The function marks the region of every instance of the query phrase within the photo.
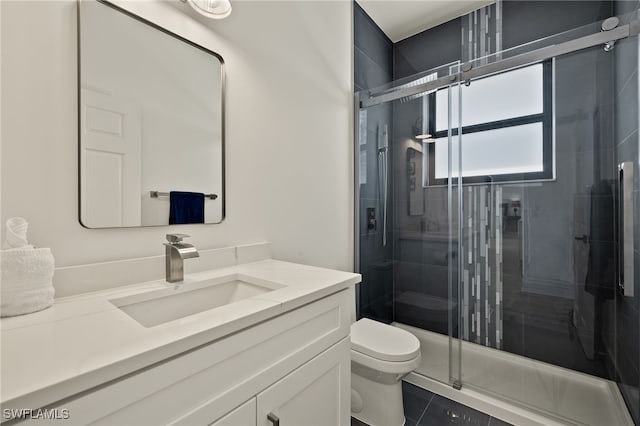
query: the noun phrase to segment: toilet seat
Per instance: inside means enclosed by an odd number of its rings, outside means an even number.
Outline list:
[[[416,337],[407,331],[382,323],[364,318],[356,322],[351,325],[351,349],[372,358],[382,361],[402,363],[413,360],[420,355],[420,342]]]

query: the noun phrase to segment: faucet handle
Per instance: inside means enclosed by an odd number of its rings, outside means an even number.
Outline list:
[[[166,234],[166,238],[169,243],[173,244],[181,242],[184,238],[186,238],[190,237],[190,235],[179,233],[175,233],[177,234]]]

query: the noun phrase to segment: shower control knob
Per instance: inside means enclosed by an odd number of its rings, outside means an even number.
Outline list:
[[[367,230],[376,230],[377,228],[377,222],[376,217],[375,208],[367,208],[366,212],[367,214],[367,221],[366,219],[367,226]]]

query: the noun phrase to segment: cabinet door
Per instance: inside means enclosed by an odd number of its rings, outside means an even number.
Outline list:
[[[211,426],[256,426],[256,398],[252,398],[252,399],[241,405],[220,419],[209,425]]]
[[[257,398],[257,425],[262,426],[277,426],[276,418],[279,419],[279,426],[347,426],[350,422],[350,349],[349,338],[346,338],[314,358],[259,394]]]

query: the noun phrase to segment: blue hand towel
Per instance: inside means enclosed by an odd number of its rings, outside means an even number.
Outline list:
[[[204,210],[205,206],[203,193],[172,191],[170,193],[170,211],[169,224],[179,224],[204,223]]]

